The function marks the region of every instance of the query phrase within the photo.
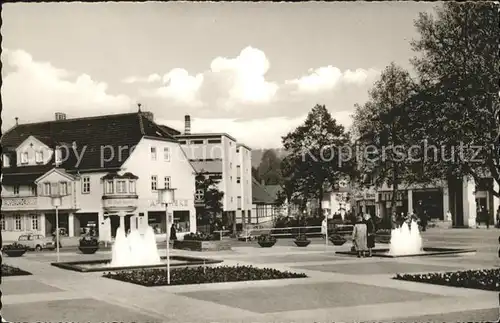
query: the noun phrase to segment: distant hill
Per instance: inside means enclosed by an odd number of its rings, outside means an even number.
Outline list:
[[[257,168],[260,164],[263,154],[267,149],[254,149],[256,150],[252,150],[252,167],[253,167]],[[283,158],[286,154],[286,153],[283,148],[273,148],[273,149],[278,157]]]

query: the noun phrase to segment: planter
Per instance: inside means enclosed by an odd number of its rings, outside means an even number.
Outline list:
[[[12,249],[8,250],[4,250],[2,251],[10,257],[21,257],[26,251],[26,249]]]
[[[84,254],[93,254],[100,248],[97,246],[79,246],[79,250]]]
[[[173,248],[177,249],[193,251],[214,251],[231,250],[231,245],[229,241],[222,240],[208,241],[184,240],[181,241],[176,239],[173,243]]]
[[[296,246],[301,247],[306,247],[312,242],[309,240],[294,240],[294,244],[295,242]]]
[[[272,241],[259,241],[258,243],[261,247],[265,248],[269,248],[275,245],[276,242]]]
[[[341,246],[345,244],[346,240],[342,239],[335,239],[333,240],[329,240],[336,246]]]

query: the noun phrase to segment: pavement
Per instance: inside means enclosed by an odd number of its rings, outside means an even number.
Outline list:
[[[200,256],[225,260],[223,265],[251,265],[306,273],[309,278],[179,286],[145,287],[104,278],[101,273],[81,273],[63,270],[49,265],[57,259],[53,252],[28,253],[19,258],[3,258],[4,263],[29,271],[31,276],[6,277],[2,279],[2,316],[10,322],[58,321],[89,322],[117,321],[138,322],[404,322],[497,321],[500,315],[498,292],[492,292],[401,281],[390,279],[397,273],[430,272],[494,267],[500,265],[500,260],[497,255],[499,229],[451,229],[433,228],[423,234],[424,246],[477,248],[477,253],[448,256],[437,256],[406,258],[359,258],[337,255],[335,251],[350,249],[348,244],[341,247],[325,246],[324,240],[316,239],[306,248],[297,248],[290,239],[281,239],[273,248],[259,248],[256,242],[235,242],[232,251],[208,252],[171,251],[173,255]],[[100,251],[94,255],[82,255],[73,250],[66,250],[60,253],[61,261],[108,259],[112,256],[109,251]]]

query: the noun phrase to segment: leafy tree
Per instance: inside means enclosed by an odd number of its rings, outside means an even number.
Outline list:
[[[316,105],[309,113],[304,123],[282,138],[283,146],[287,153],[284,159],[286,167],[282,168],[283,176],[300,196],[303,208],[308,198],[318,199],[318,213],[323,214],[321,202],[326,189],[335,185],[341,179],[349,175],[352,168],[352,159],[348,158],[349,136],[342,125],[338,124],[332,117],[324,105]]]
[[[200,224],[216,223],[217,219],[217,215],[223,213],[223,207],[222,200],[225,193],[218,189],[218,185],[219,181],[217,181],[210,177],[202,173],[197,175],[195,179],[196,183],[196,189],[204,191],[204,206],[199,209],[199,216],[201,213],[201,217],[199,218]]]
[[[500,122],[499,118],[498,73],[500,69],[500,61],[498,57],[498,28],[499,22],[498,5],[493,2],[446,2],[442,7],[438,7],[435,14],[421,13],[415,25],[421,37],[411,42],[412,48],[418,55],[412,62],[418,73],[421,88],[418,95],[414,97],[414,126],[412,130],[414,136],[438,148],[432,159],[428,158],[424,162],[425,173],[430,177],[446,179],[450,182],[464,176],[472,176],[477,184],[482,176],[489,175],[500,185],[498,153],[495,148],[499,140]],[[498,197],[500,192],[491,189],[492,193]]]
[[[259,179],[264,181],[266,185],[278,185],[282,182],[280,165],[281,161],[273,149],[268,149],[263,152],[260,164],[258,168]]]
[[[251,171],[253,179],[254,178],[260,183],[261,181],[258,169],[252,166]]]
[[[380,186],[384,183],[392,186],[392,212],[396,212],[396,204],[399,185],[404,182],[408,183],[409,174],[412,169],[412,162],[408,155],[410,144],[411,146],[408,112],[411,106],[409,99],[414,95],[415,85],[408,72],[392,62],[383,72],[369,93],[369,100],[363,106],[357,105],[353,119],[355,133],[358,137],[356,143],[362,158],[358,164],[359,175],[358,180],[368,177],[374,178],[375,185]]]

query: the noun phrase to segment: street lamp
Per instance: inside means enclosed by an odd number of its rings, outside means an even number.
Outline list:
[[[175,190],[169,187],[165,187],[158,190],[158,203],[165,206],[166,224],[166,246],[167,268],[167,284],[170,285],[170,260],[169,231],[169,227],[168,204],[175,202]]]
[[[60,247],[59,249],[60,243],[60,239],[59,218],[59,214],[58,210],[62,203],[62,197],[66,196],[68,195],[67,186],[67,182],[57,182],[55,183],[45,183],[50,185],[50,191],[48,195],[51,199],[52,205],[55,209],[56,225],[56,246],[57,262],[61,261],[60,260]]]

